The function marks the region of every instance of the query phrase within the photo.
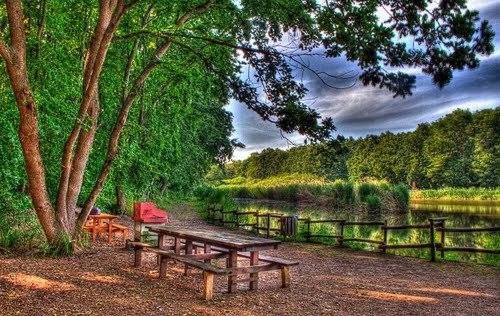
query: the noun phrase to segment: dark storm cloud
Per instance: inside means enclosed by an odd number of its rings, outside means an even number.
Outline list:
[[[453,81],[442,90],[433,85],[430,78],[416,69],[405,70],[417,75],[417,86],[412,95],[406,98],[393,98],[391,93],[374,87],[365,87],[357,81],[323,77],[327,83],[336,87],[345,87],[355,83],[353,87],[346,89],[337,89],[329,87],[311,72],[297,72],[296,76],[304,82],[310,91],[305,102],[323,115],[332,117],[341,135],[357,137],[372,134],[379,134],[388,130],[395,132],[405,131],[413,129],[420,123],[433,121],[458,108],[476,110],[484,108],[500,106],[500,1],[477,0],[470,2],[470,7],[480,10],[481,17],[489,20],[497,34],[495,38],[496,52],[491,56],[483,58],[479,69],[455,72]],[[234,102],[228,107],[234,114],[235,136],[246,144],[246,148],[236,150],[235,159],[245,158],[250,153],[268,147],[277,147],[284,148],[291,145],[271,123],[264,122],[253,112]],[[319,57],[310,57],[306,60],[313,69],[335,75],[345,74],[350,71],[359,74],[359,67],[341,58],[326,60]],[[286,137],[299,145],[304,140],[300,135],[293,134]]]

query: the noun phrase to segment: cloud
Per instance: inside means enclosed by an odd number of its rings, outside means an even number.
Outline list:
[[[433,85],[431,79],[416,69],[408,69],[417,76],[417,86],[412,95],[406,98],[393,98],[390,92],[373,87],[365,87],[358,82],[350,89],[334,89],[327,86],[318,78],[309,72],[297,73],[309,89],[309,95],[306,101],[311,107],[316,109],[324,116],[332,117],[339,133],[345,136],[361,137],[370,134],[379,134],[385,131],[398,132],[412,130],[420,123],[433,121],[458,108],[477,110],[485,108],[500,106],[500,49],[492,55],[483,58],[480,67],[474,70],[456,71],[452,83],[441,90]],[[262,121],[256,113],[233,101],[228,107],[234,114],[235,136],[248,146],[244,149],[237,149],[234,159],[246,158],[250,153],[269,147],[288,148],[290,144],[272,123]],[[325,60],[320,57],[311,57],[307,60],[314,69],[333,74],[341,74],[347,71],[359,71],[358,67],[342,58],[331,60]],[[470,2],[469,7],[478,9],[482,18],[488,19],[493,26],[496,33],[500,34],[500,1],[482,1],[477,0]],[[329,84],[339,87],[349,86],[354,81],[327,78]],[[301,144],[304,138],[297,134],[286,136],[297,144]],[[500,35],[495,36],[495,46],[500,48]]]

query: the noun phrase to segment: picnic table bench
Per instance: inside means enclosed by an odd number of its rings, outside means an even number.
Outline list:
[[[185,275],[189,268],[195,268],[203,271],[203,298],[209,300],[213,297],[214,275],[228,275],[228,293],[235,292],[237,283],[249,283],[250,290],[258,290],[259,272],[281,270],[282,287],[290,287],[290,276],[289,267],[299,264],[298,262],[281,258],[261,255],[259,252],[263,250],[276,249],[280,243],[280,241],[231,233],[196,229],[186,229],[164,226],[162,227],[147,227],[150,231],[158,234],[158,246],[152,246],[148,244],[139,242],[132,242],[128,244],[134,248],[134,267],[141,266],[143,252],[152,252],[158,255],[159,271],[159,278],[165,278],[168,261],[176,261],[185,264]],[[226,258],[226,266],[222,267],[212,264],[212,259]],[[238,257],[250,259],[250,266],[238,266]],[[165,237],[173,237],[174,241],[173,245],[165,245]],[[238,279],[238,275],[249,275],[244,279]],[[199,249],[204,251],[198,254]]]
[[[125,241],[128,229],[126,226],[115,223],[114,222],[119,216],[104,213],[100,213],[102,214],[91,215],[90,214],[83,228],[87,231],[92,235],[92,242],[96,242],[97,236],[99,236],[103,233],[108,233],[108,243],[110,243],[113,237],[118,233],[122,234],[123,241]]]

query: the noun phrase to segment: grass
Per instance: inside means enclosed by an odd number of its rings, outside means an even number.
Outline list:
[[[332,182],[317,176],[305,174],[289,174],[262,179],[249,179],[240,177],[226,180],[220,185],[216,187],[217,190],[230,196],[237,198],[268,199],[295,202],[305,202],[315,204],[342,207],[373,209],[385,209],[407,211],[409,204],[409,189],[404,185],[395,185],[384,182],[373,182],[355,183],[348,181],[337,180]]]
[[[443,200],[454,201],[452,200],[461,201],[500,201],[500,187],[494,188],[478,188],[474,187],[468,188],[461,188],[445,187],[447,188],[434,189],[412,190],[411,193],[411,200]]]

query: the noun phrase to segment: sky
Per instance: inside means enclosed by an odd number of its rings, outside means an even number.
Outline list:
[[[414,73],[417,77],[416,87],[412,95],[405,98],[393,98],[390,92],[374,87],[366,87],[356,80],[339,83],[335,86],[355,84],[349,89],[336,89],[328,87],[312,76],[305,75],[303,81],[310,92],[305,102],[325,117],[332,117],[338,133],[344,136],[360,137],[371,134],[379,134],[386,131],[397,132],[413,130],[420,123],[433,121],[458,108],[467,109],[472,111],[500,106],[500,0],[474,0],[469,2],[468,7],[479,10],[481,18],[489,20],[496,34],[494,41],[495,51],[491,56],[481,58],[481,65],[474,70],[455,71],[453,81],[441,90],[433,84],[430,77],[423,74],[417,69],[406,70]],[[244,159],[252,153],[269,147],[286,149],[294,145],[302,144],[304,138],[298,134],[287,135],[284,139],[279,130],[271,123],[262,121],[259,116],[234,100],[227,107],[234,115],[233,123],[235,130],[233,136],[245,144],[245,149],[237,148],[233,156],[234,160]],[[347,71],[359,71],[358,66],[341,59],[330,59],[326,61],[319,58],[310,62],[318,69],[335,75]]]

